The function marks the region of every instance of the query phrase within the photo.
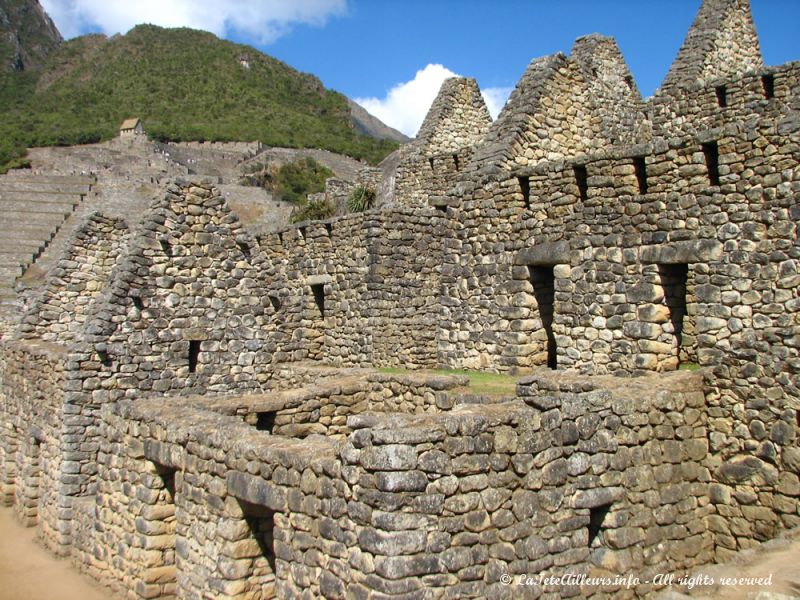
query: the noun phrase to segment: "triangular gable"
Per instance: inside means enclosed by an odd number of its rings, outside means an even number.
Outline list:
[[[432,104],[415,139],[411,144],[415,151],[429,156],[456,152],[479,143],[490,127],[492,120],[476,80],[471,78],[453,77],[444,81],[436,98]]]
[[[125,222],[120,219],[107,217],[99,213],[92,213],[74,232],[62,257],[50,272],[43,292],[33,302],[23,318],[19,331],[20,335],[27,338],[36,337],[51,342],[66,344],[79,340],[82,336],[84,325],[103,289],[108,282],[115,265],[123,253],[130,232]]]
[[[676,89],[704,83],[714,80],[736,78],[747,72],[762,69],[763,63],[758,38],[752,17],[749,0],[704,0],[691,28],[661,87],[661,93],[671,93]]]

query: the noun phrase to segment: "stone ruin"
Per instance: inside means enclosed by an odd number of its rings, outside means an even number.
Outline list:
[[[652,99],[643,101],[614,40],[594,34],[578,40],[570,54],[533,60],[497,121],[492,124],[473,79],[446,81],[416,141],[404,148],[381,184],[393,188],[394,202],[379,209],[254,237],[245,229],[212,180],[176,179],[138,227],[97,214],[88,216],[39,299],[32,303],[16,332],[0,343],[0,499],[40,533],[46,546],[130,598],[471,598],[644,597],[662,589],[654,574],[688,572],[800,526],[800,399],[800,307],[798,63],[764,68],[747,0],[706,0],[664,84]],[[431,374],[436,367],[499,371],[520,376],[515,395],[496,397],[471,393],[464,376]],[[562,576],[561,581],[509,587],[504,577]],[[579,586],[564,575],[604,577],[603,584]]]

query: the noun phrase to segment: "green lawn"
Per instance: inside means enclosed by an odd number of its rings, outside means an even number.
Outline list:
[[[517,375],[509,375],[494,373],[452,369],[415,371],[397,368],[380,368],[379,372],[390,374],[405,374],[426,373],[440,375],[466,375],[469,379],[469,387],[459,388],[458,392],[497,397],[502,396],[516,396],[516,385],[521,376]]]

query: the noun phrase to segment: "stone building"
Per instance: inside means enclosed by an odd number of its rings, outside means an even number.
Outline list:
[[[662,587],[652,575],[692,570],[800,526],[800,393],[800,308],[798,63],[764,68],[747,0],[705,0],[670,72],[654,98],[643,101],[614,40],[594,34],[577,40],[571,52],[533,60],[497,121],[492,124],[473,79],[446,81],[416,141],[401,151],[394,175],[394,204],[323,222],[307,222],[254,240],[209,180],[176,180],[136,229],[97,214],[88,218],[39,301],[33,303],[15,335],[0,344],[0,497],[57,552],[131,598],[381,598],[644,597]],[[374,370],[378,367],[482,369],[520,374],[515,394],[499,398],[471,394],[464,377]],[[547,574],[603,577],[602,585],[561,581],[509,587],[504,577]]]
[[[144,134],[145,133],[142,122],[139,118],[128,118],[120,126],[120,138],[126,139],[133,139]]]

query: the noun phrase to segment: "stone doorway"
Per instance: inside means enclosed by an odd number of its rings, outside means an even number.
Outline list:
[[[555,285],[554,266],[529,266],[530,280],[534,291],[534,295],[538,305],[538,309],[542,324],[547,336],[547,366],[551,369],[557,369],[557,348],[555,336],[553,330]]]
[[[256,542],[252,552],[249,552],[252,560],[248,581],[248,587],[253,598],[260,600],[269,600],[275,598],[276,560],[274,545],[275,512],[266,507],[239,500],[244,519],[247,524],[251,539]]]
[[[669,316],[673,329],[676,346],[676,354],[679,364],[687,358],[684,354],[683,343],[684,322],[687,312],[687,286],[689,269],[687,264],[658,264],[658,270],[661,283],[664,293],[664,299],[669,311]]]
[[[16,488],[16,509],[23,525],[27,527],[34,527],[39,523],[41,463],[41,440],[32,436],[24,446],[19,456],[21,460],[17,468],[19,477]]]

